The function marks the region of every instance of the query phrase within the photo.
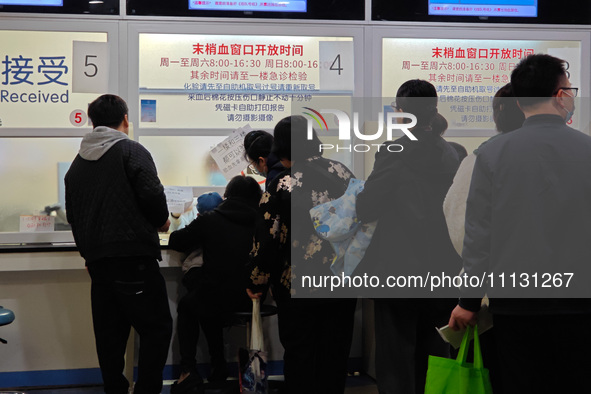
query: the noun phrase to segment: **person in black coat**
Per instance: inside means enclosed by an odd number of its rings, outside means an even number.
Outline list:
[[[264,177],[266,177],[265,188],[268,189],[270,184],[285,168],[275,153],[271,152],[273,141],[273,135],[261,130],[256,130],[248,133],[244,138],[245,157],[249,162],[249,167],[251,171]]]
[[[182,372],[178,382],[172,387],[171,392],[183,392],[192,388],[202,389],[203,381],[196,369],[196,351],[199,335],[199,326],[203,331],[207,340],[211,360],[212,372],[208,381],[223,381],[228,377],[228,373],[223,346],[223,327],[232,313],[238,310],[246,310],[252,305],[245,291],[245,277],[248,273],[246,268],[253,241],[257,219],[257,208],[262,192],[257,182],[251,177],[235,176],[228,184],[224,195],[225,199],[217,208],[198,217],[185,228],[171,233],[169,243],[170,248],[188,254],[198,247],[203,248],[203,266],[191,268],[185,275],[182,281],[188,292],[179,302],[177,320]]]
[[[396,100],[397,110],[415,115],[418,123],[410,130],[418,141],[413,141],[407,136],[385,144],[397,144],[403,146],[403,151],[394,153],[382,148],[377,154],[373,170],[366,182],[364,190],[357,197],[357,213],[359,221],[367,223],[378,220],[376,230],[364,257],[356,271],[357,276],[363,273],[379,276],[382,284],[388,276],[426,275],[428,271],[456,276],[461,268],[461,258],[455,251],[450,239],[443,211],[443,201],[459,165],[456,151],[439,135],[447,126],[445,119],[438,114],[436,88],[427,81],[412,80],[404,83],[398,90]],[[441,339],[434,328],[446,325],[450,306],[456,303],[454,299],[432,299],[408,297],[426,297],[426,293],[419,293],[420,289],[407,287],[379,288],[381,298],[375,299],[376,351],[376,367],[377,383],[380,393],[424,393],[428,355],[449,356],[449,348]]]
[[[330,243],[318,237],[309,213],[311,208],[342,196],[354,174],[340,162],[324,158],[319,151],[320,141],[314,130],[312,139],[307,139],[307,120],[302,116],[290,116],[279,121],[274,130],[273,152],[280,158],[286,169],[273,180],[261,200],[259,214],[264,218],[263,225],[259,227],[252,255],[255,264],[250,290],[261,291],[261,285],[270,282],[274,298],[278,307],[278,326],[280,339],[284,349],[284,373],[286,393],[339,394],[344,393],[348,358],[352,340],[356,299],[339,298],[325,289],[305,287],[299,280],[302,276],[331,275],[330,264],[336,255]]]
[[[93,325],[98,358],[106,394],[124,394],[128,392],[129,383],[123,374],[125,350],[131,326],[139,333],[140,343],[138,374],[134,392],[140,394],[160,394],[162,387],[162,374],[166,361],[172,333],[172,322],[164,279],[160,272],[158,262],[161,258],[158,231],[168,231],[169,225],[166,197],[150,153],[141,145],[128,137],[128,109],[124,100],[117,96],[106,94],[96,99],[88,106],[88,115],[94,126],[94,130],[83,137],[79,152],[65,177],[66,212],[78,250],[85,261],[91,280],[91,294]]]

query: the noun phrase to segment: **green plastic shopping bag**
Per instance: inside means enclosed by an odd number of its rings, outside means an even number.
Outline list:
[[[425,390],[425,394],[492,394],[492,389],[489,376],[489,371],[483,367],[482,357],[478,335],[477,328],[468,327],[465,332],[459,352],[456,360],[433,356],[429,356]],[[474,338],[474,363],[467,363],[466,360],[472,333]]]

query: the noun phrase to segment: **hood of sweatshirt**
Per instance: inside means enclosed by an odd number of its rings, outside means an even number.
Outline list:
[[[84,160],[94,161],[98,160],[112,147],[117,143],[121,141],[129,138],[126,134],[120,131],[103,126],[98,126],[94,130],[83,137],[80,147],[79,154]]]
[[[251,206],[244,200],[237,198],[228,198],[221,203],[214,211],[217,212],[231,221],[240,224],[245,225],[252,224],[253,226],[256,221],[257,212],[255,208]]]

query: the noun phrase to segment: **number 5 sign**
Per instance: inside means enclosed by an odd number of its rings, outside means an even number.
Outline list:
[[[75,110],[70,113],[70,121],[73,126],[78,127],[86,126],[88,119],[86,112],[82,110],[78,109]]]
[[[73,41],[73,76],[72,89],[73,93],[104,93],[108,92],[109,72],[108,43],[104,42]]]

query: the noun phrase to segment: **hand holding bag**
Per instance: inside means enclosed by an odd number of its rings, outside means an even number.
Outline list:
[[[492,389],[489,376],[489,371],[483,367],[483,362],[477,328],[468,327],[465,332],[459,352],[456,360],[433,356],[429,356],[428,367],[425,389],[425,394],[492,394]],[[474,363],[467,363],[466,360],[472,333],[474,337]]]

